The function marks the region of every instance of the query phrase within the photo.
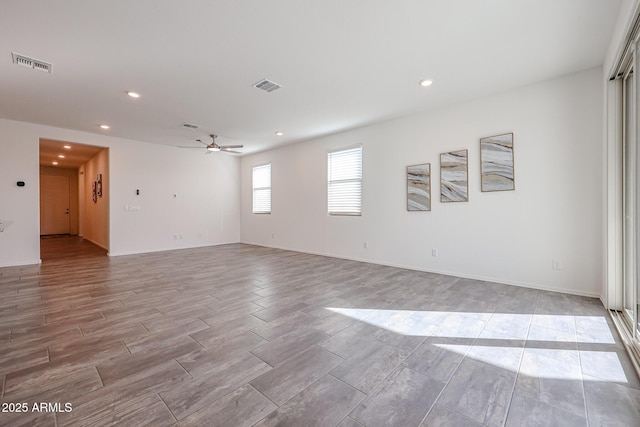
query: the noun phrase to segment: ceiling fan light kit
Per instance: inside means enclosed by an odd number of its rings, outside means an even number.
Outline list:
[[[243,145],[225,145],[221,146],[216,143],[215,140],[218,136],[214,134],[211,134],[212,142],[208,144],[199,139],[195,140],[198,142],[206,146],[207,154],[210,152],[217,152],[222,151],[240,154],[241,152],[232,150],[239,148],[243,148]],[[201,147],[185,146],[179,146],[179,148],[199,148]]]

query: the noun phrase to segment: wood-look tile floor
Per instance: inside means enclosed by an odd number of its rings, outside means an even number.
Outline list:
[[[95,257],[107,256],[107,251],[88,241],[78,236],[60,235],[53,235],[49,236],[41,236],[41,260],[48,261],[58,259],[63,259]]]
[[[406,426],[640,425],[640,385],[607,314],[599,300],[234,243],[233,245],[110,258],[103,256],[47,257],[41,266],[0,268],[0,426],[56,425],[206,426]],[[34,412],[33,403],[60,404]],[[16,412],[16,404],[27,403],[27,412]]]

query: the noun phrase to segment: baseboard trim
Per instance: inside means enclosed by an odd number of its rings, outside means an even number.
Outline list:
[[[600,299],[601,294],[570,289],[562,289],[544,285],[524,282],[511,281],[498,278],[476,275],[472,275],[451,271],[432,269],[426,269],[415,266],[375,261],[355,257],[341,256],[333,254],[323,253],[294,248],[290,248],[245,241],[241,241],[240,243],[283,250],[341,259],[405,269],[415,271],[438,274],[463,278],[490,282],[545,291],[562,293],[566,294]]]
[[[80,237],[84,240],[86,240],[99,247],[107,251],[109,251],[109,250],[108,246],[104,245],[93,240],[89,238],[82,236],[78,235],[78,237]]]
[[[108,252],[108,257],[113,257],[133,255],[139,255],[149,253],[163,252],[172,251],[192,249],[211,247],[226,245],[231,244],[237,244],[242,242],[236,241],[232,241],[228,242],[224,242],[210,243],[205,244],[188,246],[151,249],[139,251]]]
[[[42,263],[42,259],[38,259],[38,260],[18,261],[17,263],[5,264],[0,264],[0,268],[19,267],[21,266],[38,265]]]

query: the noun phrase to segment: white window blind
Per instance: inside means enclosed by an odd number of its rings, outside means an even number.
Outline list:
[[[269,164],[253,167],[253,178],[252,182],[253,188],[253,214],[264,214],[271,213],[271,164]]]
[[[362,172],[362,147],[360,147],[337,151],[328,153],[328,213],[331,215],[361,215]]]

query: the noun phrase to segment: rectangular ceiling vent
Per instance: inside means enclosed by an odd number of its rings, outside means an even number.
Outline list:
[[[52,64],[47,62],[32,58],[12,52],[13,63],[19,65],[30,68],[51,73],[52,68]]]
[[[199,127],[199,125],[187,123],[184,123],[182,126],[186,128],[193,129],[198,129]]]
[[[274,82],[265,79],[262,80],[254,84],[255,85],[252,86],[270,93],[282,87],[282,86]]]

